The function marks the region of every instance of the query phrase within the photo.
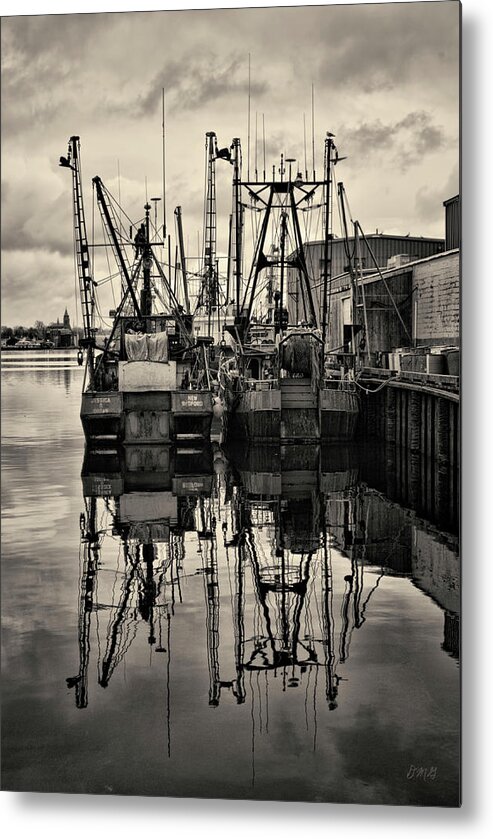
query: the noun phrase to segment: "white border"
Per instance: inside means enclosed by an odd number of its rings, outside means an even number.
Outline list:
[[[490,788],[492,748],[492,656],[489,642],[491,618],[492,515],[489,493],[491,466],[491,413],[489,407],[493,325],[492,287],[491,180],[493,134],[491,116],[491,91],[493,42],[492,5],[484,0],[463,0],[463,227],[464,239],[462,328],[465,348],[463,370],[463,601],[465,612],[463,651],[463,808],[459,810],[346,805],[287,804],[270,803],[12,793],[0,793],[0,819],[5,836],[65,837],[73,832],[93,837],[154,835],[171,837],[175,834],[243,838],[255,833],[288,839],[308,832],[311,839],[332,836],[352,828],[367,839],[389,837],[406,839],[420,833],[426,837],[489,836],[493,819],[493,792]],[[216,4],[204,1],[127,3],[117,0],[74,2],[39,2],[3,0],[1,15],[189,8],[240,7],[248,4],[229,0]],[[279,5],[301,5],[293,0],[272,3],[252,2],[250,6]]]

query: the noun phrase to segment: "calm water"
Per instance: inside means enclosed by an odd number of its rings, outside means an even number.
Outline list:
[[[459,572],[456,535],[408,508],[396,483],[391,452],[297,450],[222,453],[215,448],[193,455],[162,449],[86,455],[78,414],[83,371],[66,361],[55,366],[14,363],[3,369],[2,462],[3,789],[20,790],[456,806],[459,796],[459,676],[458,653]]]

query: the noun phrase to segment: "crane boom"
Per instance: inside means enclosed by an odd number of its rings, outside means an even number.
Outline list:
[[[104,225],[111,243],[115,258],[123,279],[129,291],[137,317],[141,317],[140,307],[135,292],[130,272],[130,268],[116,225],[111,203],[107,194],[106,189],[100,177],[96,176],[92,179],[96,190],[97,199]]]

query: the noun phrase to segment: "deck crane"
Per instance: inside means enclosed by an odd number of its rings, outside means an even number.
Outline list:
[[[139,232],[138,246],[134,264],[131,268],[126,252],[124,240],[119,228],[109,192],[98,175],[92,179],[103,224],[112,248],[114,256],[122,278],[122,282],[126,287],[115,317],[113,328],[96,365],[96,373],[102,367],[118,328],[120,315],[134,314],[139,319],[152,316],[152,306],[151,269],[154,262],[170,302],[166,303],[158,289],[153,289],[163,306],[172,309],[187,344],[191,344],[192,340],[189,334],[189,327],[180,314],[178,301],[171,288],[169,282],[155,256],[150,241],[149,217],[150,205],[145,203],[145,219]],[[143,280],[139,298],[137,294],[137,286],[142,267]],[[134,312],[128,312],[129,297]]]
[[[82,192],[80,158],[80,136],[72,136],[69,140],[67,156],[60,156],[59,165],[72,170],[72,188],[75,246],[77,269],[82,308],[84,335],[79,341],[79,346],[87,348],[88,358],[88,369],[92,381],[94,370],[94,351],[96,330],[94,326],[94,310],[95,306],[94,291],[94,282],[92,277]]]
[[[174,314],[186,333],[187,329],[179,314],[179,303],[161,266],[157,260],[150,241],[150,206],[147,202],[145,206],[145,219],[141,226],[138,249],[141,250],[141,258],[137,258],[131,270],[125,250],[123,238],[117,224],[115,215],[109,194],[100,177],[96,176],[93,180],[103,223],[112,247],[115,258],[126,287],[125,298],[130,295],[136,318],[152,316],[152,299],[153,291],[163,305],[173,309]],[[151,289],[151,269],[154,263],[169,298],[169,303],[165,302],[157,288]],[[137,282],[141,267],[143,279],[139,300],[136,292]]]

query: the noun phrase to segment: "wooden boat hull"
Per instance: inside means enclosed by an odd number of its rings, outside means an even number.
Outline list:
[[[320,394],[321,438],[327,441],[350,441],[354,439],[360,410],[360,405],[358,396],[353,390],[323,389]]]
[[[280,440],[281,426],[281,395],[279,390],[267,390],[263,391],[252,391],[242,394],[236,407],[232,406],[227,417],[227,428],[226,435],[228,439],[244,439],[251,440],[256,439],[268,442],[274,442]]]
[[[227,439],[242,439],[266,442],[301,442],[327,442],[350,441],[354,439],[359,412],[359,400],[357,394],[350,389],[324,388],[319,391],[313,391],[310,379],[295,378],[281,380],[279,389],[246,391],[238,397],[238,404],[229,411],[227,423]]]

